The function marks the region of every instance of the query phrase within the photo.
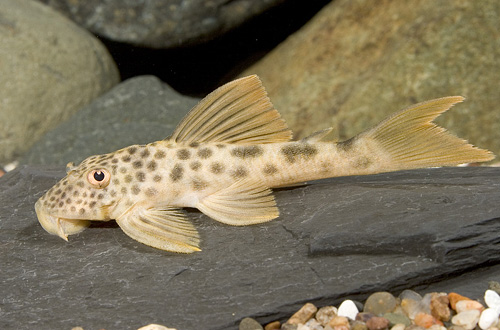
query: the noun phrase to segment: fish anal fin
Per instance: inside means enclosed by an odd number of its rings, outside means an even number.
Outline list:
[[[200,251],[199,246],[200,241],[198,232],[194,226],[187,218],[180,209],[167,207],[161,208],[147,208],[140,205],[134,207],[116,220],[118,224],[125,233],[132,238],[146,245],[163,250],[182,253],[190,253]]]
[[[257,144],[262,143],[285,142],[291,140],[292,134],[285,122],[270,101],[260,80],[255,74],[228,83],[220,87],[201,100],[183,119],[168,140],[179,143],[202,142],[213,142],[243,144]]]
[[[240,180],[221,190],[202,199],[196,207],[202,212],[215,220],[229,225],[240,226],[256,224],[266,222],[278,217],[279,213],[275,200],[272,194],[271,190],[258,181],[244,180]]]
[[[356,144],[370,141],[388,156],[388,170],[409,169],[427,167],[452,166],[467,163],[491,161],[495,156],[489,151],[475,147],[464,140],[453,135],[443,128],[433,123],[434,119],[457,103],[461,102],[465,99],[460,96],[450,96],[423,102],[409,107],[389,117],[373,128],[360,134],[354,138],[339,144],[344,150]]]

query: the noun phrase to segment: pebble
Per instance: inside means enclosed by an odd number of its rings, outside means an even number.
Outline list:
[[[400,313],[387,313],[383,315],[386,319],[388,319],[390,323],[390,326],[394,326],[398,324],[402,324],[406,326],[409,326],[411,323],[411,321],[408,316],[405,315]]]
[[[397,297],[401,300],[406,299],[410,299],[418,302],[422,300],[422,296],[416,292],[412,290],[407,290],[409,289],[402,291],[400,295]]]
[[[418,326],[414,324],[411,325],[405,328],[405,330],[424,330],[426,329],[420,326]]]
[[[446,330],[446,327],[442,326],[444,325],[435,324],[433,325],[432,326],[427,329],[429,330]]]
[[[392,329],[390,330],[405,330],[406,326],[407,325],[403,324],[398,323],[400,324],[396,324],[390,328]]]
[[[309,319],[313,317],[317,310],[316,306],[311,303],[306,303],[301,309],[294,314],[292,316],[286,323],[289,324],[305,324]]]
[[[318,322],[322,325],[324,326],[328,324],[331,319],[336,316],[338,311],[336,307],[332,306],[326,306],[321,308],[317,311],[317,312],[315,317]]]
[[[147,325],[138,329],[139,330],[175,330],[177,329],[171,328],[169,328],[162,325],[154,324],[151,324]]]
[[[368,329],[367,325],[363,322],[358,321],[354,321],[351,326],[351,330],[368,330]]]
[[[239,325],[239,330],[264,330],[264,328],[255,320],[251,318],[247,317],[243,319],[242,319]]]
[[[338,309],[338,315],[347,317],[353,320],[355,319],[359,311],[355,304],[352,300],[346,300],[341,303],[341,304]]]
[[[427,293],[429,294],[425,294],[422,299],[419,303],[418,308],[419,306],[419,312],[425,313],[427,314],[431,314],[431,302],[433,294],[431,293]]]
[[[471,310],[463,311],[459,313],[452,317],[452,323],[455,325],[461,326],[466,330],[471,330],[476,327],[477,324],[479,320],[480,315],[480,311],[475,309]]]
[[[305,325],[308,328],[306,329],[315,330],[322,330],[324,329],[322,325],[314,318],[313,318],[308,321],[307,321]],[[299,328],[300,330],[300,325]]]
[[[349,321],[347,317],[341,316],[335,316],[329,321],[328,325],[334,329],[337,329],[341,327],[345,327],[349,328]]]
[[[449,321],[451,316],[451,312],[449,307],[449,299],[446,293],[435,293],[431,295],[430,308],[431,314],[437,319],[443,321]]]
[[[369,296],[364,305],[363,311],[377,315],[382,315],[394,311],[397,305],[397,300],[393,295],[388,292],[376,292]]]
[[[492,290],[486,290],[484,297],[485,302],[488,307],[493,309],[496,310],[497,314],[500,314],[500,297],[498,293]]]
[[[371,318],[366,322],[366,325],[369,330],[380,330],[385,329],[389,327],[389,320],[383,317],[375,316]]]
[[[355,302],[351,300],[346,300],[337,308],[333,306],[327,306],[317,309],[312,303],[307,303],[286,322],[282,325],[277,321],[266,325],[265,330],[393,330],[472,330],[477,326],[476,330],[500,330],[499,313],[496,308],[500,305],[500,297],[494,290],[487,290],[484,295],[487,309],[479,302],[455,293],[450,294],[434,292],[421,296],[412,290],[405,290],[396,298],[388,292],[377,292],[369,296],[364,306],[360,303],[363,312],[360,312]],[[383,309],[392,311],[379,314]],[[451,304],[456,313],[449,308]],[[255,328],[244,328],[252,330]],[[260,327],[255,329],[264,329]]]
[[[436,324],[441,325],[443,323],[430,314],[419,312],[415,317],[414,321],[415,325],[420,326],[427,329]]]
[[[375,316],[374,314],[366,312],[361,312],[357,314],[355,320],[359,321],[364,322],[366,323],[369,319]]]
[[[489,281],[488,285],[489,289],[494,291],[498,294],[500,294],[500,283],[496,281]]]
[[[272,322],[268,324],[264,327],[264,330],[277,330],[281,328],[281,324],[280,321],[275,321],[273,322]]]
[[[466,297],[454,292],[452,292],[448,294],[448,296],[450,305],[453,310],[456,310],[456,304],[458,301],[465,300],[471,300],[470,298]]]
[[[298,325],[297,324],[293,324],[285,323],[281,326],[281,330],[296,330],[298,329]]]
[[[498,311],[494,308],[491,308],[491,307],[486,309],[481,313],[478,324],[480,328],[484,330],[489,328],[497,324],[499,320],[499,315]]]
[[[419,312],[419,301],[416,301],[412,299],[406,299],[406,298],[401,301],[401,307],[404,312],[408,315],[410,319],[414,319],[415,317]]]
[[[478,301],[472,300],[463,300],[456,303],[456,312],[459,313],[466,311],[472,310],[476,310],[480,311],[484,310],[484,306],[480,303]]]

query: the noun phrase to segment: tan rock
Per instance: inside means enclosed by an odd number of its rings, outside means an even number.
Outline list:
[[[306,303],[301,309],[294,314],[292,316],[286,323],[291,324],[305,324],[309,319],[313,317],[317,310],[316,306],[311,303]]]
[[[369,330],[380,330],[387,329],[389,326],[389,320],[383,317],[382,317],[375,316],[371,318],[366,322],[366,326],[367,326]]]
[[[35,1],[20,0],[16,1],[0,1],[0,39],[2,44],[0,51],[0,163],[5,163],[18,157],[32,145],[39,137],[114,85],[119,81],[119,75],[115,65],[106,49],[99,40],[50,8]]]
[[[347,317],[341,316],[335,316],[329,321],[328,325],[334,329],[338,329],[349,328],[349,321]]]
[[[432,316],[433,316],[437,319],[443,321],[447,321],[450,319],[451,313],[449,306],[449,301],[448,297],[446,293],[439,294],[437,293],[433,293],[431,297],[430,306]]]
[[[444,116],[438,122],[460,136],[481,147],[500,153],[500,97],[497,84],[500,68],[498,40],[494,31],[500,31],[500,2],[492,0],[432,1],[416,1],[409,3],[404,1],[338,0],[330,3],[304,27],[285,41],[259,62],[245,71],[242,75],[256,73],[261,77],[275,105],[298,137],[303,137],[315,131],[332,126],[338,138],[346,139],[375,124],[389,114],[418,102],[449,95],[464,95],[468,101]]]
[[[317,312],[315,317],[318,322],[322,325],[325,326],[331,319],[337,315],[337,308],[333,306],[325,306],[320,308]]]
[[[448,294],[448,296],[451,308],[454,310],[456,310],[456,303],[462,300],[471,300],[470,298],[466,297],[454,292],[452,292]]]
[[[281,328],[281,324],[280,321],[275,321],[270,323],[269,322],[266,326],[265,324],[264,330],[277,330]]]

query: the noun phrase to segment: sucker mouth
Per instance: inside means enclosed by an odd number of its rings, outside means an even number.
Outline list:
[[[76,234],[82,231],[87,228],[90,224],[90,220],[78,219],[71,219],[61,218],[50,215],[47,211],[43,206],[40,200],[38,200],[35,205],[35,210],[39,221],[42,226],[48,233],[59,236],[66,241],[68,241],[68,235]]]

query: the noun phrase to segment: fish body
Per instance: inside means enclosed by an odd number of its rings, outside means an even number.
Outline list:
[[[66,176],[37,201],[35,208],[40,223],[50,233],[58,235],[64,239],[86,228],[91,220],[100,221],[115,220],[127,235],[145,244],[164,250],[187,253],[199,251],[199,234],[182,210],[183,206],[196,208],[215,220],[231,225],[242,226],[270,221],[280,215],[270,189],[328,177],[370,174],[407,169],[437,166],[450,166],[463,163],[489,161],[494,157],[489,151],[476,148],[432,123],[433,119],[464,98],[448,97],[424,102],[394,114],[375,127],[343,142],[323,141],[331,129],[324,130],[298,141],[291,141],[292,134],[271,103],[258,77],[250,76],[226,84],[210,94],[191,110],[168,139],[144,145],[133,145],[108,154],[91,156],[77,166],[69,164]]]

